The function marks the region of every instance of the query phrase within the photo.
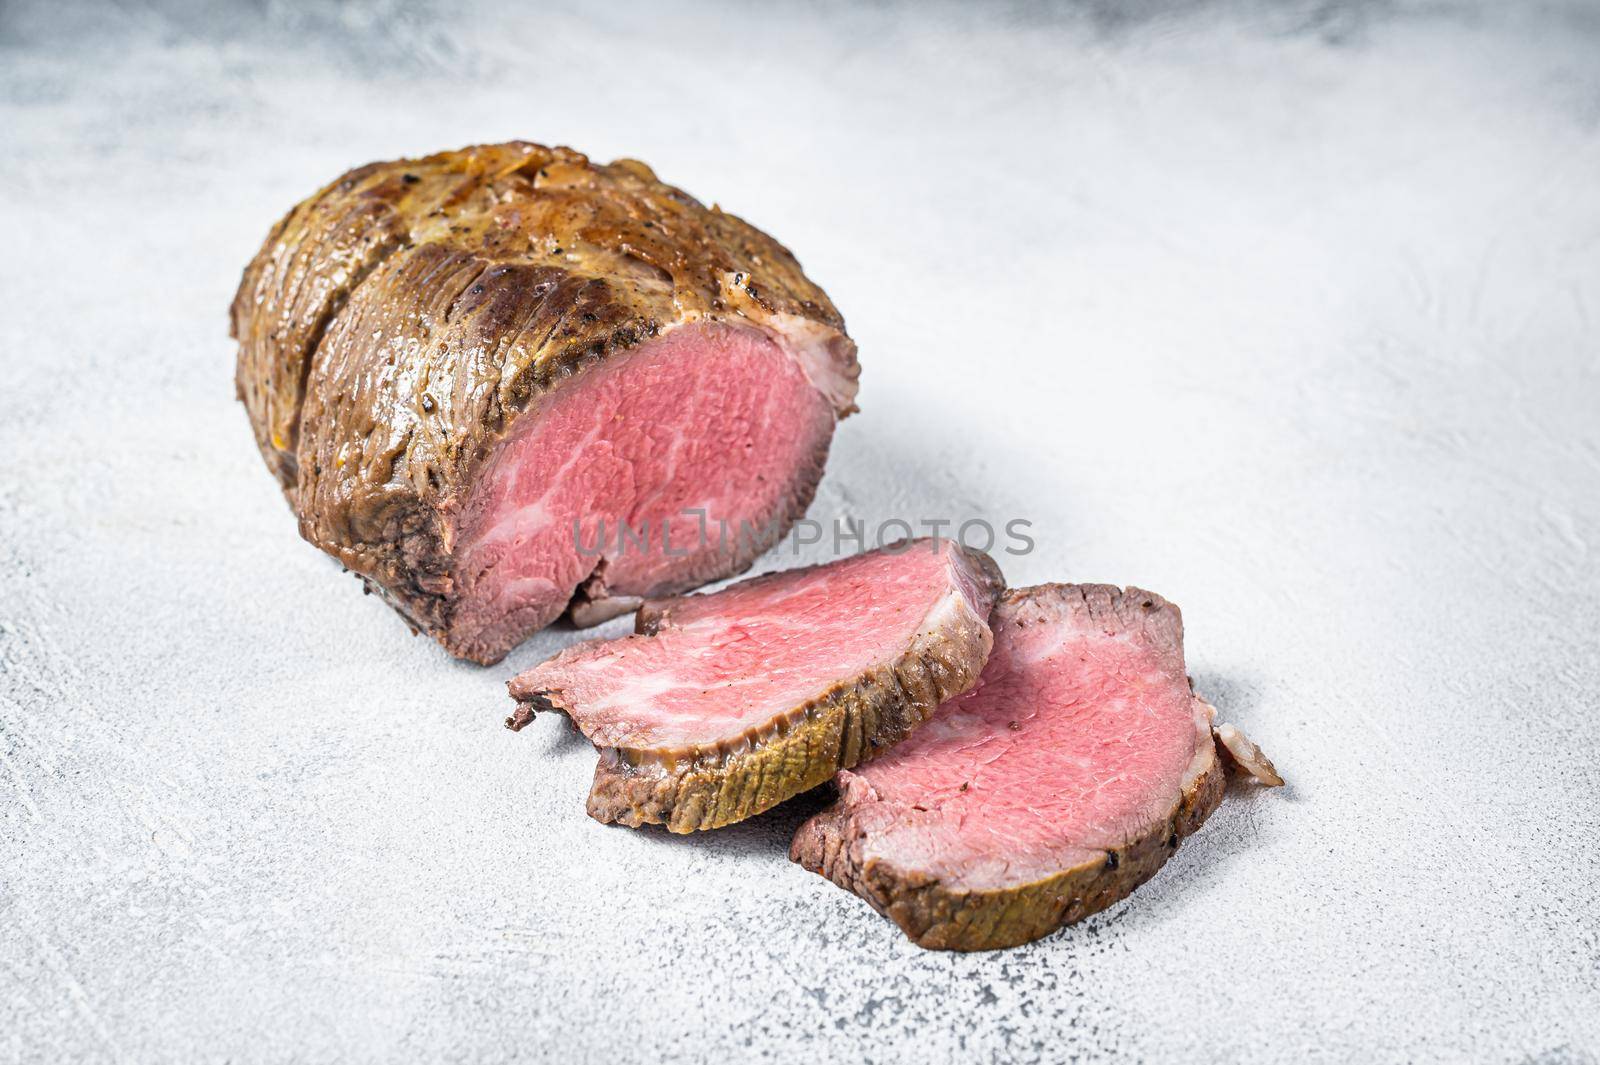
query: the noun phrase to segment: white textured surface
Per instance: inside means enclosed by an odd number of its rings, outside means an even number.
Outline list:
[[[1239,5],[897,10],[616,7],[513,14],[365,4],[298,15],[281,6],[6,4],[0,11],[0,389],[0,1057],[26,1061],[627,1059],[1017,1059],[1594,1061],[1600,1045],[1600,20],[1593,7]],[[857,900],[784,860],[796,810],[695,840],[600,827],[581,812],[593,755],[553,719],[516,736],[502,729],[504,677],[572,637],[544,636],[493,670],[450,662],[297,537],[234,404],[224,312],[240,269],[279,212],[347,165],[514,135],[650,160],[663,176],[748,217],[788,242],[846,312],[866,365],[861,415],[844,426],[816,516],[1030,517],[1040,550],[1003,561],[1012,579],[1138,582],[1182,604],[1199,686],[1275,758],[1291,788],[1230,800],[1147,889],[1109,912],[1028,948],[974,957],[920,952]]]

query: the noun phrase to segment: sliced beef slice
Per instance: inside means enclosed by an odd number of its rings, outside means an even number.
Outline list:
[[[569,609],[582,624],[631,609],[644,597],[675,594],[745,569],[805,512],[822,472],[836,419],[853,410],[858,367],[840,315],[785,248],[763,232],[662,182],[636,160],[600,165],[571,150],[513,141],[353,170],[289,212],[247,269],[231,309],[239,346],[237,385],[263,455],[299,518],[302,535],[337,559],[454,654],[488,663]]]
[[[964,950],[1000,948],[1025,943],[1117,902],[1154,874],[1187,834],[1194,832],[1221,800],[1225,778],[1212,728],[1213,708],[1193,693],[1185,672],[1180,611],[1153,593],[1101,585],[1047,585],[1005,593],[993,613],[994,650],[976,688],[944,705],[918,732],[877,761],[838,775],[839,799],[798,830],[791,858],[863,897],[923,947]]]
[[[638,635],[578,645],[512,680],[510,693],[522,705],[507,725],[520,729],[538,709],[563,711],[601,752],[587,810],[598,820],[629,825],[663,824],[676,833],[717,828],[759,813],[902,741],[942,703],[975,683],[992,644],[988,615],[1004,584],[991,558],[948,541],[917,540],[829,564],[753,578],[715,593],[646,604],[638,616]]]

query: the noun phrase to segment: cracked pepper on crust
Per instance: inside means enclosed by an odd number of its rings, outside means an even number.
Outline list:
[[[986,619],[1004,581],[991,558],[946,541],[932,551],[929,541],[914,541],[899,553],[877,551],[835,563],[756,577],[716,593],[645,605],[637,620],[639,636],[580,645],[512,680],[509,691],[522,705],[507,725],[520,729],[538,709],[563,711],[601,752],[587,810],[597,820],[634,826],[660,823],[678,834],[721,827],[762,812],[903,741],[944,701],[975,683],[993,641]]]
[[[839,775],[837,801],[799,828],[790,858],[860,896],[923,947],[971,951],[1020,945],[1106,908],[1145,882],[1218,805],[1224,792],[1224,762],[1212,730],[1214,708],[1192,693],[1183,662],[1181,617],[1176,607],[1152,593],[1103,585],[1048,585],[1006,592],[992,614],[995,647],[977,688],[950,702],[912,737],[874,763]],[[1282,782],[1254,744],[1252,774],[1269,784]]]
[[[308,540],[330,553],[456,654],[490,662],[577,599],[603,603],[591,620],[629,608],[642,596],[674,593],[741,570],[805,511],[821,472],[834,419],[853,411],[858,367],[841,315],[782,245],[743,221],[659,181],[646,165],[629,159],[602,166],[571,150],[514,141],[365,166],[351,171],[296,207],[276,225],[246,270],[231,307],[231,333],[239,342],[237,384],[263,457],[282,487]],[[689,468],[647,468],[664,440],[616,444],[617,466],[565,502],[577,514],[612,492],[636,491],[635,502],[691,476],[721,477],[713,443],[736,457],[755,448],[746,485],[734,468],[725,491],[750,495],[749,516],[764,523],[763,541],[628,575],[614,558],[572,574],[570,558],[551,571],[501,574],[503,559],[539,528],[505,531],[499,518],[539,507],[501,450],[518,440],[530,469],[543,449],[596,446],[594,432],[561,396],[591,379],[608,389],[608,432],[646,434],[657,424],[684,438]],[[640,407],[639,388],[588,372],[605,365],[671,384],[652,358],[704,392],[707,382],[732,381],[679,424],[670,423],[686,396],[667,391],[656,408]],[[542,440],[520,425],[526,412],[567,419]],[[474,497],[475,486],[500,462],[502,498]],[[794,443],[763,438],[757,430],[769,422]],[[516,598],[549,576],[534,605]],[[460,557],[469,545],[480,552],[469,571]],[[710,438],[727,421],[727,440]]]

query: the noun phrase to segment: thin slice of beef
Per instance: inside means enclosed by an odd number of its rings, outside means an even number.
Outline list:
[[[522,705],[507,725],[520,729],[538,709],[563,711],[601,752],[587,810],[598,820],[629,825],[662,824],[679,833],[722,827],[765,810],[900,741],[949,698],[974,684],[993,643],[987,619],[1004,583],[991,558],[949,541],[916,540],[832,563],[753,578],[718,592],[644,605],[633,637],[580,644],[510,681],[511,695]]]
[[[297,206],[276,226],[245,273],[232,306],[232,330],[239,343],[237,383],[262,453],[299,518],[302,535],[335,557],[454,654],[488,663],[568,609],[583,624],[631,609],[644,597],[674,594],[744,570],[805,512],[822,472],[836,419],[853,410],[858,368],[841,316],[783,245],[743,221],[661,182],[640,162],[598,164],[571,150],[513,142],[361,167]]]
[[[946,705],[911,738],[869,765],[839,774],[837,803],[802,825],[792,845],[791,858],[863,897],[924,948],[990,950],[1025,943],[1119,901],[1154,874],[1187,834],[1194,832],[1221,800],[1225,779],[1212,729],[1214,709],[1193,693],[1185,672],[1180,611],[1152,592],[1101,585],[1047,585],[1005,593],[993,613],[994,650],[976,688]],[[1253,743],[1254,761],[1281,784]]]

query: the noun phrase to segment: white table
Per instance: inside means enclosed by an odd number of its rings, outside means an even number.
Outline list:
[[[1250,1060],[1585,1062],[1600,1054],[1600,28],[1594,7],[1219,5],[1193,13],[1031,10],[596,7],[545,12],[364,2],[313,14],[164,2],[85,8],[22,2],[0,10],[0,456],[0,1058],[22,1060],[729,1060]],[[921,952],[859,900],[785,860],[803,806],[692,840],[599,826],[582,813],[593,753],[557,718],[508,734],[504,680],[575,636],[545,633],[490,670],[451,661],[299,539],[235,404],[225,312],[240,270],[278,214],[348,165],[516,136],[649,160],[664,177],[761,225],[790,245],[845,312],[865,365],[860,415],[843,425],[814,517],[1029,519],[1039,548],[1001,561],[1015,584],[1055,579],[1138,583],[1182,604],[1196,684],[1277,759],[1289,789],[1233,796],[1149,886],[1108,912],[1022,950],[967,956]]]

